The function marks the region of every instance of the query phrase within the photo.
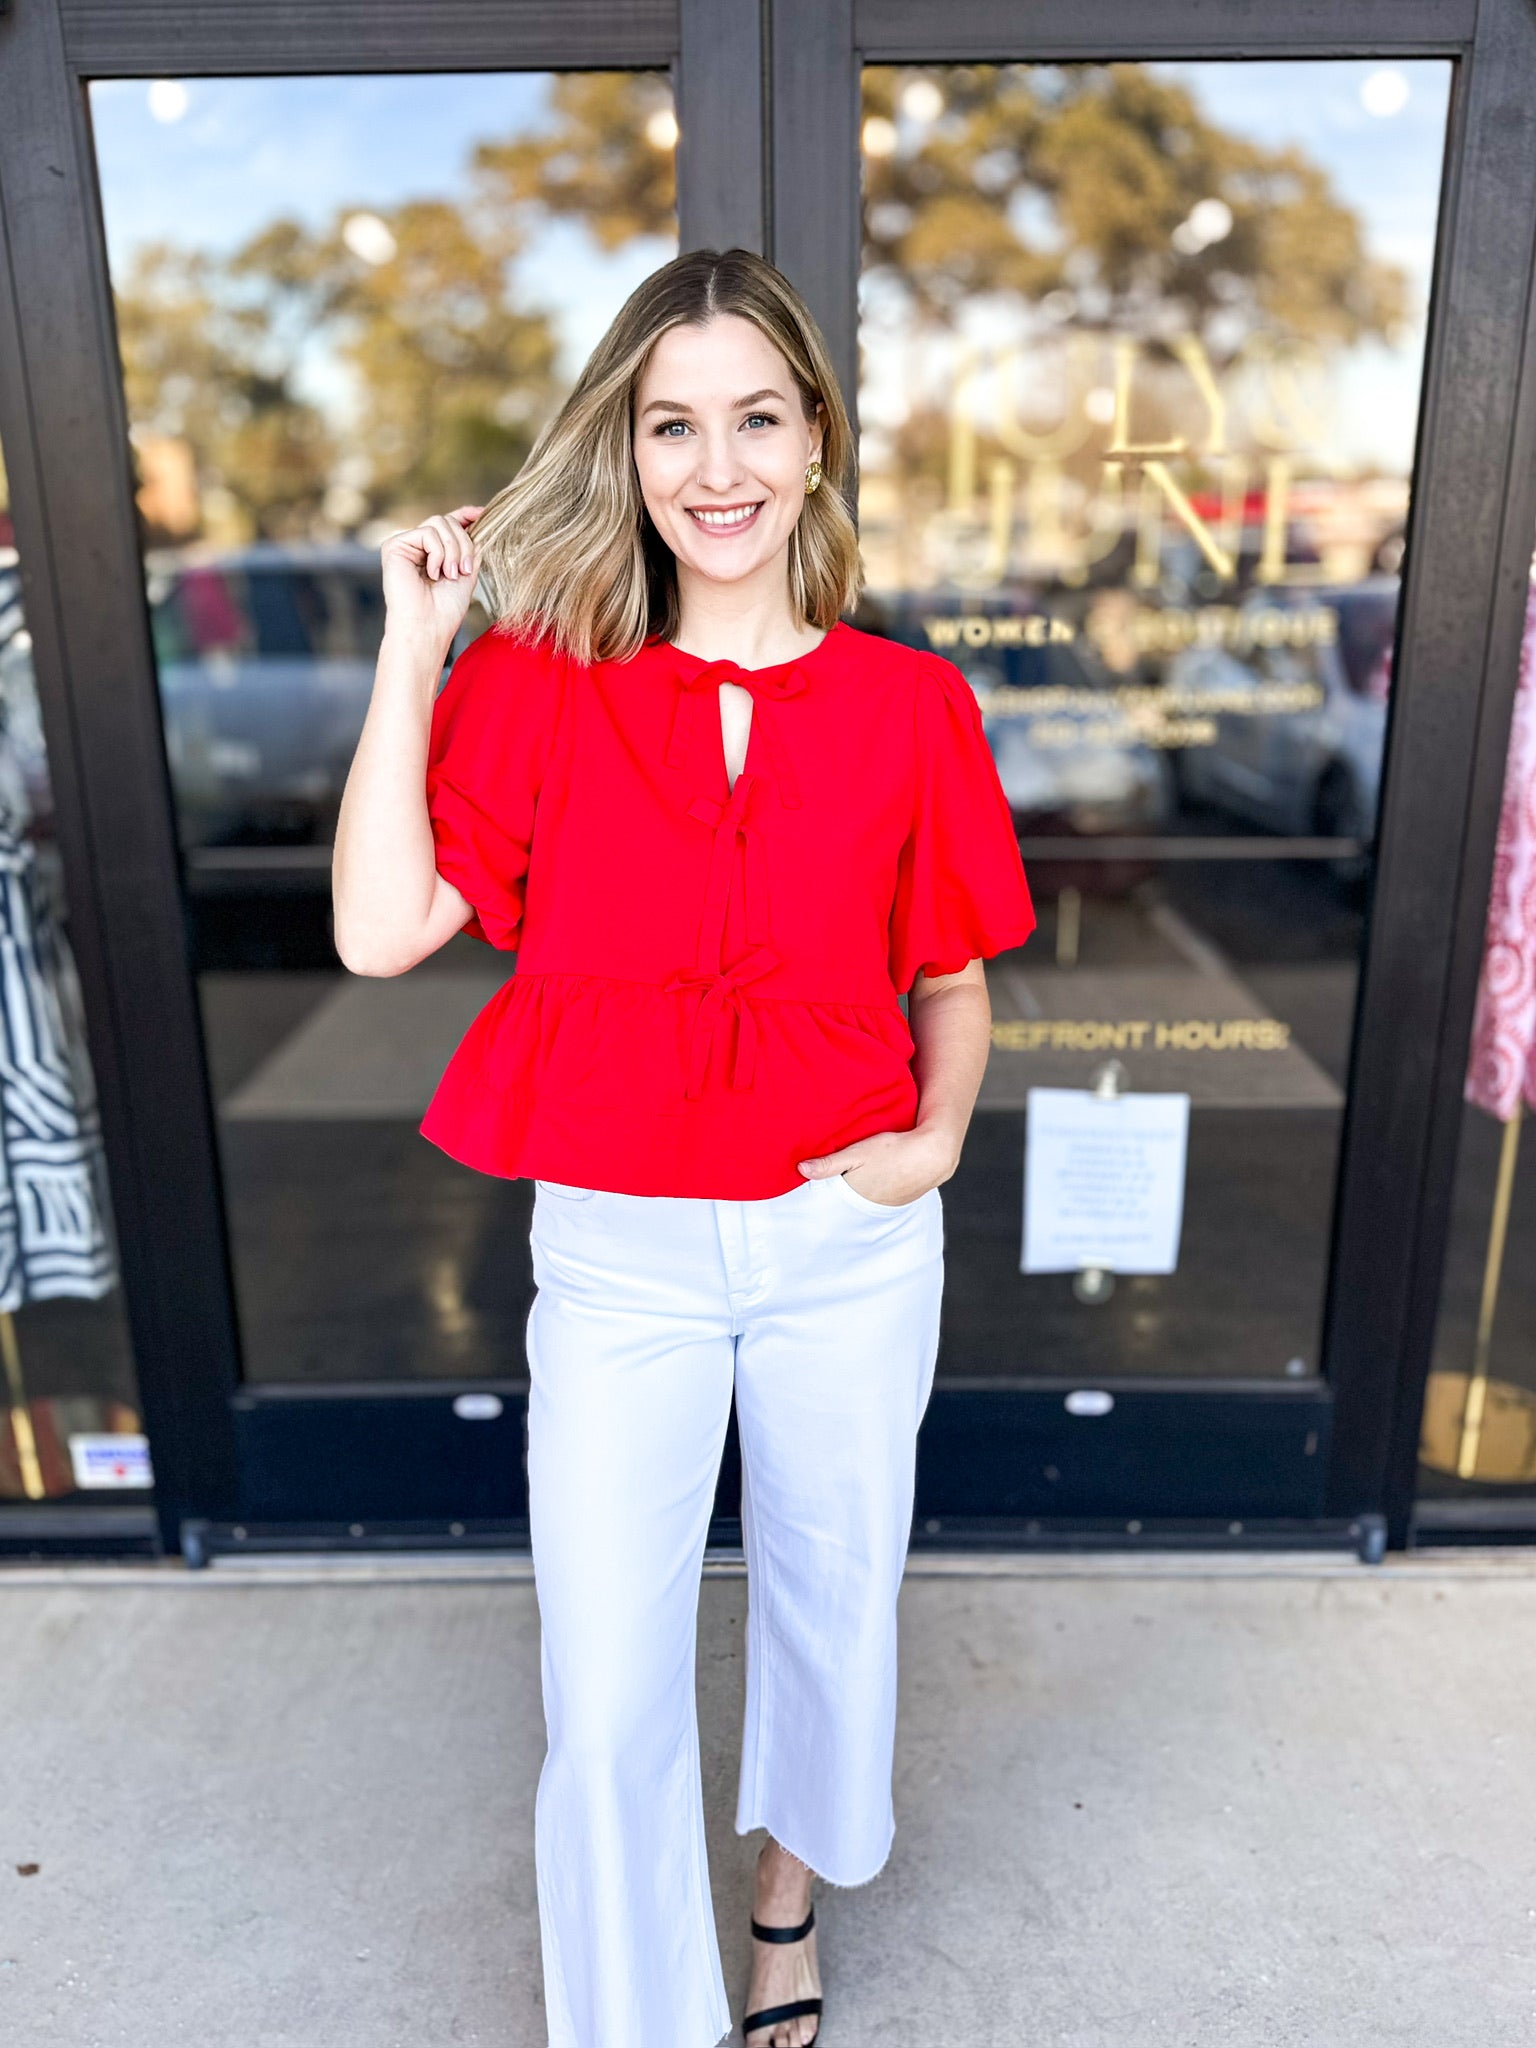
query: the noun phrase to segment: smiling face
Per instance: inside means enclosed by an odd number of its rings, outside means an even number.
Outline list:
[[[660,336],[639,379],[634,402],[633,449],[642,497],[655,527],[676,558],[679,569],[720,584],[737,582],[785,564],[792,531],[805,505],[805,467],[822,449],[822,417],[807,420],[797,385],[783,354],[754,323],[738,315],[724,314],[701,326],[675,325]]]

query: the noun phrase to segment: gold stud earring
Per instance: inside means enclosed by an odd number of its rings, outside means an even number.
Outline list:
[[[814,494],[820,487],[823,477],[823,470],[819,459],[813,459],[807,466],[805,474],[805,492],[807,496]]]

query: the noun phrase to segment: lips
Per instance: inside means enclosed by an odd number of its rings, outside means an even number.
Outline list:
[[[762,508],[762,500],[748,505],[725,507],[690,507],[684,508],[695,525],[703,532],[718,536],[728,536],[745,531],[752,525]]]

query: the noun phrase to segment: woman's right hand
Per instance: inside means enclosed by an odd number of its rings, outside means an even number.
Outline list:
[[[467,505],[386,537],[380,548],[386,616],[372,693],[342,796],[331,862],[335,947],[344,964],[357,975],[400,975],[442,946],[465,923],[471,906],[437,870],[426,777],[434,706],[446,656],[469,608],[479,567],[469,530],[485,508]]]
[[[472,599],[479,568],[469,530],[485,508],[467,504],[446,515],[433,515],[417,527],[387,536],[380,549],[386,610],[386,628],[440,639],[446,647],[462,623]]]

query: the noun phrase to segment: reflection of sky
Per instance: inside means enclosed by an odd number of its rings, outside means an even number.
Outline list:
[[[1334,446],[1340,457],[1407,473],[1415,434],[1425,315],[1432,267],[1451,67],[1447,60],[1326,60],[1158,64],[1149,69],[1188,84],[1208,119],[1267,148],[1295,145],[1329,174],[1336,196],[1358,212],[1370,254],[1401,265],[1409,274],[1414,331],[1406,346],[1365,343],[1336,363],[1333,378]],[[871,350],[866,358],[867,418],[871,424],[900,417],[914,366],[901,350]],[[1385,68],[1401,74],[1410,90],[1402,110],[1386,118],[1368,113],[1361,97],[1365,81]],[[978,308],[989,333],[995,324]]]
[[[1403,474],[1409,469],[1417,418],[1424,321],[1430,288],[1452,65],[1445,59],[1409,61],[1328,61],[1169,65],[1158,69],[1187,81],[1205,108],[1224,124],[1267,146],[1297,145],[1330,173],[1337,195],[1361,214],[1371,255],[1398,263],[1409,273],[1416,332],[1407,346],[1394,350],[1368,343],[1341,366],[1335,391],[1341,454],[1373,458]],[[1410,91],[1402,110],[1385,118],[1367,112],[1361,96],[1366,79],[1385,68],[1401,74]]]
[[[153,118],[144,81],[96,81],[89,90],[113,274],[124,275],[134,248],[153,239],[220,252],[233,249],[274,218],[291,215],[315,227],[328,221],[338,206],[384,208],[415,198],[464,195],[472,147],[544,124],[549,74],[477,74],[398,77],[189,80],[185,116],[167,124]],[[515,267],[522,302],[554,316],[566,377],[573,377],[629,289],[676,250],[650,238],[610,256],[602,252],[573,224],[544,226]],[[324,363],[310,361],[308,382],[318,392],[331,389]]]
[[[289,214],[318,226],[339,206],[386,207],[412,197],[462,194],[473,143],[528,129],[546,115],[548,74],[473,74],[452,76],[191,80],[184,118],[167,124],[152,118],[144,81],[102,81],[90,91],[112,267],[121,275],[136,245],[154,238],[212,250],[230,250],[276,216]],[[1443,59],[1394,62],[1411,89],[1404,108],[1387,119],[1366,112],[1360,89],[1379,61],[1162,64],[1157,71],[1189,82],[1211,119],[1267,145],[1296,144],[1329,172],[1339,196],[1362,214],[1371,251],[1408,268],[1419,315],[1427,302],[1450,70]],[[654,240],[605,256],[572,224],[544,227],[516,266],[522,302],[548,310],[561,337],[564,374],[572,376],[629,288],[673,251]],[[1368,343],[1339,365],[1335,384],[1340,453],[1407,468],[1417,407],[1420,340],[1401,350]],[[311,356],[305,379],[315,396],[340,396],[325,359]],[[870,418],[882,411],[878,359],[871,363]],[[893,378],[908,372],[895,352],[887,358]]]

